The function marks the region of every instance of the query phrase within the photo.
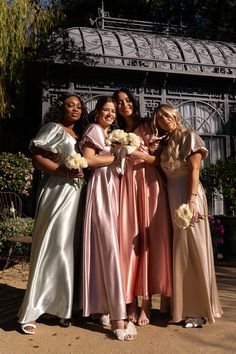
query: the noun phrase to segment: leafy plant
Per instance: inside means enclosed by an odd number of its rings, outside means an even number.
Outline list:
[[[227,160],[223,161],[220,160],[214,163],[205,166],[201,171],[201,180],[206,192],[208,199],[219,198],[224,200],[226,213],[228,215],[235,215],[236,211],[236,161],[231,160]]]
[[[4,152],[5,153],[0,154],[0,191],[11,191],[23,196],[28,196],[31,189],[31,184],[33,177],[33,166],[30,158],[26,157],[25,155],[20,152],[16,154]]]
[[[23,69],[24,66],[22,64],[25,58],[32,54],[31,49],[36,49],[46,36],[48,32],[54,28],[59,22],[62,15],[56,1],[44,1],[42,5],[42,1],[20,0],[14,0],[10,1],[0,0],[0,62],[1,66],[0,77],[0,117],[5,117],[9,115],[14,105],[12,101],[14,95],[12,93],[15,89],[16,93],[21,85]]]
[[[3,217],[0,221],[0,254],[6,254],[9,246],[8,245],[7,238],[10,236],[31,236],[33,231],[34,219],[29,217],[18,217],[14,218],[10,217]],[[18,256],[24,255],[27,246],[24,245],[19,242],[14,245],[13,250],[14,254]]]

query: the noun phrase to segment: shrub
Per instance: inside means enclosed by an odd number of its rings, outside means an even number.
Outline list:
[[[27,158],[24,154],[20,153],[20,152],[16,154],[4,152],[0,155],[0,191],[12,191],[22,196],[28,196],[32,186],[31,185],[33,177],[33,166],[30,158]]]
[[[211,198],[223,199],[225,204],[226,215],[235,215],[236,211],[236,161],[231,160],[227,160],[223,161],[220,160],[214,163],[205,166],[201,171],[201,179],[204,189],[205,187],[207,197],[210,201]]]
[[[0,254],[6,254],[9,246],[8,247],[7,237],[12,236],[31,236],[33,231],[33,229],[34,219],[27,217],[18,217],[14,218],[8,217],[4,217],[4,218],[0,220]],[[19,242],[13,248],[13,254],[19,256],[24,255],[27,246],[24,245]]]

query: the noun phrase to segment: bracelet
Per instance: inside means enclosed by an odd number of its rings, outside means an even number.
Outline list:
[[[190,193],[190,195],[197,196],[197,193]]]

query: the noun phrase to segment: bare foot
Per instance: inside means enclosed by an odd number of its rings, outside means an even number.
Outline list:
[[[151,309],[151,300],[149,299],[147,300],[142,300],[142,305],[140,315],[138,319],[138,325],[140,326],[144,326],[149,324],[150,323]]]
[[[137,297],[134,297],[133,301],[131,302],[133,303],[128,304],[128,321],[130,321],[134,323],[134,324],[137,323],[138,317],[138,302]]]

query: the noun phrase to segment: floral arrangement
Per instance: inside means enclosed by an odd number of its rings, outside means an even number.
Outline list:
[[[178,209],[175,210],[174,215],[174,221],[177,227],[182,228],[180,229],[185,229],[191,225],[192,214],[189,208],[189,204],[181,204]]]
[[[225,229],[220,220],[213,217],[213,216],[208,216],[210,227],[211,232],[212,240],[213,247],[217,247],[216,248],[224,243],[224,237]]]
[[[65,165],[68,169],[73,170],[71,169],[76,169],[80,170],[84,168],[87,168],[88,166],[87,160],[78,153],[72,153],[72,154],[68,156],[65,160]]]
[[[123,174],[124,174],[124,169],[125,157],[129,154],[130,154],[138,148],[141,144],[141,140],[139,136],[134,133],[127,133],[120,129],[114,129],[108,136],[106,142],[106,144],[113,147],[113,150],[119,161],[119,165],[117,168],[118,173]]]
[[[134,133],[127,133],[120,129],[114,129],[108,136],[107,141],[107,145],[118,144],[128,147],[133,147],[134,149],[131,149],[132,151],[128,153],[130,153],[135,150],[135,147],[136,148],[140,146],[141,142],[139,136]]]
[[[66,168],[70,169],[68,170],[76,169],[80,171],[83,169],[88,167],[88,165],[87,160],[83,157],[82,157],[80,153],[72,153],[65,159],[64,163]],[[80,188],[84,186],[86,183],[84,178],[74,178],[74,181],[77,182]]]
[[[33,172],[34,170],[31,159],[27,157],[22,153],[20,152],[16,154],[4,152],[0,156],[0,191],[12,191],[22,196],[28,196],[32,187]]]

